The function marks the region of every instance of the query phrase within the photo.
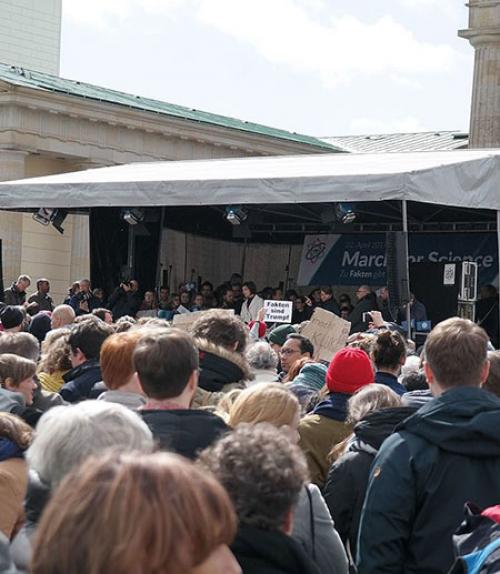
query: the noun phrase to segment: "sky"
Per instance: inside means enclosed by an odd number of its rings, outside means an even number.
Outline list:
[[[467,27],[467,7],[459,0],[63,0],[61,76],[186,106],[301,133],[318,136],[468,129],[473,67],[473,50],[466,40],[458,38],[456,31]]]

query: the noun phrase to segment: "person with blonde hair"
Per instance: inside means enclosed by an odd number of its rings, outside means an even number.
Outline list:
[[[324,492],[325,499],[342,540],[349,554],[355,559],[360,518],[372,462],[383,441],[392,433],[400,422],[415,412],[415,408],[403,407],[401,398],[387,386],[375,383],[361,388],[349,399],[346,423],[354,426],[353,433],[331,451],[331,457],[334,461],[330,469]]]
[[[75,470],[65,479],[54,494],[43,515],[35,541],[31,573],[36,574],[137,574],[141,573],[184,574],[241,574],[241,570],[228,547],[232,543],[236,530],[236,517],[228,495],[222,486],[211,476],[178,455],[163,453],[151,455],[136,453],[102,456]]]
[[[27,465],[24,459],[24,453],[31,443],[32,437],[32,428],[15,415],[0,411],[0,531],[10,539],[15,532],[16,526],[20,525],[23,515],[23,502],[27,491],[28,477]]]
[[[50,332],[42,344],[42,355],[37,370],[37,376],[42,388],[46,391],[56,393],[61,389],[64,383],[63,376],[72,369],[70,354],[71,349],[69,343],[70,329],[61,328]]]
[[[347,559],[340,540],[319,489],[315,485],[307,484],[300,491],[299,501],[295,510],[292,535],[304,548],[309,556],[315,563],[322,574],[334,572],[338,574],[347,572]],[[297,444],[299,439],[298,428],[300,417],[300,406],[296,397],[280,383],[259,383],[242,391],[230,409],[228,425],[234,429],[243,424],[256,425],[260,423],[268,423],[281,430],[293,444]]]

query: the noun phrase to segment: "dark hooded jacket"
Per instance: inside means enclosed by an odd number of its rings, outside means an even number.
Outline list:
[[[93,394],[92,392],[94,385],[102,380],[102,377],[99,362],[93,359],[85,362],[67,372],[63,377],[65,382],[59,393],[65,401],[72,403],[76,403],[88,398],[96,398],[99,393]]]
[[[370,293],[358,301],[349,315],[347,320],[351,323],[351,327],[350,334],[366,331],[369,326],[367,322],[363,322],[363,314],[378,309],[375,293]]]
[[[193,409],[159,410],[143,409],[137,412],[142,415],[143,419],[150,428],[154,438],[158,442],[161,449],[176,453],[191,459],[195,459],[200,451],[209,446],[223,434],[229,430],[222,418],[207,411]]]
[[[120,317],[127,316],[135,317],[139,310],[141,305],[141,300],[140,296],[137,292],[129,291],[125,291],[122,287],[118,287],[109,298],[108,307],[112,312],[114,321],[117,321]]]
[[[371,465],[384,440],[392,434],[399,423],[413,414],[417,409],[406,407],[399,407],[385,409],[371,413],[362,419],[354,428],[354,433],[345,453],[331,466],[324,492],[324,496],[337,529],[342,540],[346,546],[348,541],[351,553],[355,557],[360,517],[367,487]]]
[[[319,574],[319,571],[312,560],[305,552],[299,543],[291,537],[280,531],[265,530],[252,526],[241,524],[237,536],[232,545],[231,549],[241,567],[244,574]]]
[[[233,385],[237,384],[244,388],[244,382],[253,379],[250,368],[245,358],[242,354],[230,351],[205,339],[196,339],[195,343],[199,351],[200,366],[199,383],[199,387],[205,391],[214,392],[223,392],[232,388],[227,385]]]
[[[500,488],[500,400],[492,394],[475,387],[463,387],[449,390],[424,406],[415,414],[403,422],[395,433],[384,442],[372,466],[367,493],[361,519],[358,543],[358,566],[360,574],[386,574],[399,573],[442,574],[449,570],[454,560],[452,536],[462,518],[464,504],[471,499],[484,508],[498,503]]]

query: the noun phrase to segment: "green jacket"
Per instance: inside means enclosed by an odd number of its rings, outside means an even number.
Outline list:
[[[331,463],[329,459],[329,455],[333,447],[342,441],[351,434],[352,430],[351,426],[328,417],[316,414],[311,414],[304,417],[300,422],[298,430],[300,435],[299,445],[305,454],[308,464],[311,482],[315,484],[322,489],[326,481],[328,473]]]

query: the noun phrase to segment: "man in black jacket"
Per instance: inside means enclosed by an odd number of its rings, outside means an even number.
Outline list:
[[[114,321],[116,321],[123,316],[128,316],[135,317],[141,305],[141,299],[139,293],[139,284],[135,279],[130,281],[121,283],[119,287],[116,289],[110,297],[108,303],[108,307],[112,312]]]
[[[199,364],[200,368],[199,387],[207,392],[226,392],[234,388],[243,387],[243,383],[253,378],[251,370],[245,357],[245,352],[248,340],[248,329],[238,316],[232,315],[226,311],[214,309],[202,315],[193,326],[192,331],[195,343],[199,351]]]
[[[452,534],[460,523],[465,502],[472,501],[483,507],[497,504],[500,490],[500,399],[479,387],[488,378],[489,364],[487,357],[488,336],[482,328],[465,319],[453,318],[440,323],[428,336],[425,347],[425,374],[435,398],[399,426],[398,431],[384,442],[372,465],[368,489],[362,513],[358,543],[358,574],[406,573],[419,574],[440,574],[448,572],[453,563]]]
[[[12,283],[11,287],[4,291],[4,299],[5,304],[13,306],[22,305],[26,302],[26,291],[31,283],[31,278],[27,275],[20,275],[15,283]]]
[[[196,458],[198,452],[207,447],[228,429],[222,418],[203,410],[195,410],[190,408],[198,383],[199,363],[198,352],[190,335],[177,329],[158,331],[141,339],[134,350],[133,363],[141,386],[147,398],[147,403],[141,409],[140,413],[162,449],[175,452],[191,459]]]
[[[334,313],[335,315],[340,316],[340,309],[335,299],[333,291],[330,286],[322,286],[320,292],[320,297],[321,301],[318,306],[323,309],[330,312]]]
[[[66,402],[75,403],[88,398],[95,398],[92,393],[94,385],[102,380],[99,360],[100,350],[106,338],[115,332],[111,326],[94,316],[89,316],[89,318],[73,326],[69,337],[70,357],[73,368],[63,376],[65,382],[59,393]]]
[[[362,285],[357,289],[356,294],[357,302],[354,308],[349,315],[347,320],[351,323],[351,328],[350,332],[351,334],[368,330],[369,325],[369,321],[363,321],[363,315],[374,310],[378,310],[376,296],[368,285]]]

